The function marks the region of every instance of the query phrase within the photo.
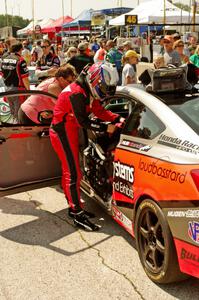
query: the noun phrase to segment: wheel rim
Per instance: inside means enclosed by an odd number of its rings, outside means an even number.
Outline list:
[[[153,273],[159,273],[163,269],[165,258],[165,240],[162,225],[156,214],[150,209],[145,209],[140,217],[139,235],[138,240],[139,238],[140,254],[141,256],[146,268]]]

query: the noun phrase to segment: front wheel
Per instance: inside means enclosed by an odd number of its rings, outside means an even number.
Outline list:
[[[188,276],[186,276],[180,272],[177,257],[176,251],[171,233],[166,219],[161,209],[154,201],[146,199],[139,205],[136,216],[135,225],[135,232],[137,247],[140,259],[144,269],[149,278],[156,283],[168,283],[183,280]]]

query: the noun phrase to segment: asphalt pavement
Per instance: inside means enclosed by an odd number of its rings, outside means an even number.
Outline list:
[[[99,232],[85,232],[74,227],[71,221],[67,216],[67,207],[63,193],[59,192],[56,187],[50,187],[0,198],[1,235],[0,240],[0,300],[13,300],[17,299],[24,300],[41,299],[49,300],[64,299],[87,300],[130,299],[134,300],[141,299],[187,299],[199,300],[199,280],[191,278],[183,282],[167,285],[155,285],[145,274],[139,260],[134,239],[107,215],[99,205],[85,196],[82,197],[86,202],[86,207],[97,215],[96,222],[103,226]]]

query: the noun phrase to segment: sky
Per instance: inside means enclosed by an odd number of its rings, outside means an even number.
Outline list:
[[[122,7],[132,7],[132,8],[136,7],[138,3],[149,1],[150,0],[119,0],[121,1],[115,0],[53,0],[55,1],[49,0],[0,0],[0,14],[5,14],[5,2],[7,2],[7,10],[8,14],[19,15],[25,18],[32,19],[32,4],[34,1],[34,10],[35,20],[40,19],[47,18],[51,18],[56,19],[63,16],[63,10],[65,15],[71,15],[71,7],[72,9],[72,17],[74,18],[78,16],[83,10],[92,8],[95,9],[112,8],[118,6],[118,2],[122,2]],[[188,4],[190,0],[173,0],[173,2],[180,2],[184,4]],[[70,6],[72,2],[72,7]]]

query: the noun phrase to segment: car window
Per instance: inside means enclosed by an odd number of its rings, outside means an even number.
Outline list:
[[[109,103],[105,106],[106,109],[111,111],[111,112],[119,114],[122,117],[126,119],[130,114],[135,105],[135,102],[126,98],[120,97],[115,98],[111,99]]]
[[[129,135],[141,138],[148,139],[152,139],[154,138],[162,132],[165,128],[164,124],[159,120],[153,112],[143,105],[142,104],[138,104],[132,113],[124,129],[123,133]]]
[[[54,97],[49,94],[38,91],[27,91],[22,93],[20,92],[14,92],[10,91],[8,92],[0,93],[0,127],[21,126],[19,125],[28,126],[38,126],[49,125],[52,119],[53,109],[56,102],[56,97]]]
[[[195,98],[180,104],[181,105],[171,105],[170,108],[174,111],[198,134],[199,134],[199,97]]]

